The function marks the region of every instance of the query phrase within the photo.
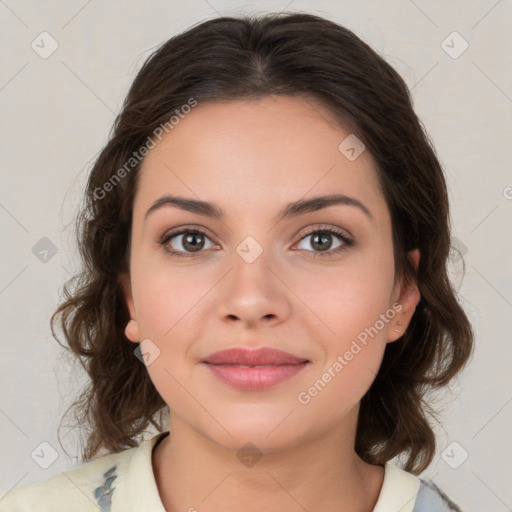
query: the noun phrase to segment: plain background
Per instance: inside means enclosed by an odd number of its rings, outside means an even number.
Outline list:
[[[58,304],[62,286],[79,264],[72,223],[90,165],[106,142],[108,133],[136,71],[155,47],[194,24],[220,15],[259,14],[268,11],[302,11],[319,14],[350,28],[398,70],[412,90],[415,109],[433,141],[446,173],[450,194],[454,246],[464,254],[464,262],[454,254],[450,263],[453,280],[476,333],[476,352],[469,366],[439,403],[444,424],[436,429],[440,445],[434,462],[420,477],[432,480],[467,511],[491,510],[501,512],[512,509],[509,463],[512,458],[510,430],[512,416],[511,339],[508,321],[512,313],[512,276],[510,271],[512,194],[510,147],[512,100],[511,47],[512,1],[451,1],[394,0],[389,2],[344,0],[238,2],[233,0],[144,1],[1,1],[0,5],[3,64],[0,77],[2,116],[2,150],[0,211],[1,249],[0,293],[2,337],[0,422],[1,446],[0,490],[49,478],[75,464],[78,449],[76,431],[62,428],[64,451],[57,440],[57,428],[63,413],[84,382],[84,374],[61,358],[63,350],[51,336],[48,320]],[[59,43],[56,51],[44,60],[30,45],[45,30]],[[37,255],[37,248],[50,246],[45,236],[58,250],[44,262]],[[54,448],[56,460],[44,470],[37,461],[37,453],[50,457]]]

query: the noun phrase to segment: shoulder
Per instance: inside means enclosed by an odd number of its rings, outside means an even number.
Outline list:
[[[387,512],[400,510],[402,512],[463,512],[460,508],[447,497],[434,483],[425,481],[413,474],[398,467],[388,462],[385,466],[384,478],[380,494],[374,508],[373,512]]]
[[[463,512],[438,486],[436,486],[433,482],[420,479],[420,485],[416,499],[413,512]]]
[[[110,510],[111,493],[115,487],[116,481],[126,473],[129,462],[137,447],[120,452],[108,454],[56,475],[44,481],[29,484],[0,493],[0,512],[27,512],[31,511],[46,512],[64,512],[69,510],[69,504],[72,503],[74,512],[93,512]]]

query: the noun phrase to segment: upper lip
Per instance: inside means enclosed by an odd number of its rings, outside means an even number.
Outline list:
[[[280,350],[265,347],[251,350],[239,347],[219,351],[209,355],[203,362],[214,364],[229,364],[249,366],[266,365],[299,364],[308,360]]]

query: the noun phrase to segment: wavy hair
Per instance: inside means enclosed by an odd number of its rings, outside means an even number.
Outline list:
[[[92,165],[83,199],[75,220],[78,246],[82,261],[80,271],[64,284],[65,297],[51,317],[52,335],[57,339],[53,326],[58,318],[67,343],[64,347],[78,358],[91,380],[73,405],[76,422],[89,430],[82,456],[87,461],[103,450],[114,453],[135,446],[150,423],[162,432],[162,418],[167,406],[150,380],[146,367],[134,355],[133,345],[123,331],[130,318],[121,288],[120,274],[128,274],[132,212],[141,162],[132,158],[171,116],[193,100],[199,103],[259,98],[269,94],[298,95],[315,100],[328,109],[340,126],[347,127],[362,141],[377,163],[378,179],[391,214],[395,275],[406,283],[415,282],[422,296],[407,330],[397,342],[387,344],[379,372],[360,404],[355,450],[366,463],[383,464],[396,456],[406,456],[404,469],[418,475],[432,462],[437,442],[429,418],[434,412],[426,397],[429,392],[447,385],[462,369],[472,355],[474,336],[470,323],[458,301],[457,292],[449,281],[447,265],[450,252],[450,222],[447,189],[442,168],[428,134],[414,112],[410,92],[398,72],[348,28],[318,16],[305,13],[271,13],[261,16],[221,17],[200,23],[164,42],[146,59],[135,78],[110,133],[108,141]],[[416,270],[406,254],[417,247],[421,256]]]

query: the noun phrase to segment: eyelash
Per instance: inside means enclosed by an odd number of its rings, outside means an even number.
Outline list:
[[[305,251],[308,252],[312,252],[315,257],[325,258],[339,254],[354,245],[353,239],[344,234],[344,233],[336,228],[328,227],[330,228],[314,228],[303,235],[299,242],[311,235],[319,233],[333,235],[337,236],[344,244],[334,250],[322,251]],[[167,243],[174,237],[184,234],[199,234],[208,238],[210,238],[207,233],[199,228],[186,228],[179,231],[164,235],[159,242],[166,252],[174,256],[187,258],[197,256],[193,253],[184,253],[181,251],[176,251],[168,248]]]

